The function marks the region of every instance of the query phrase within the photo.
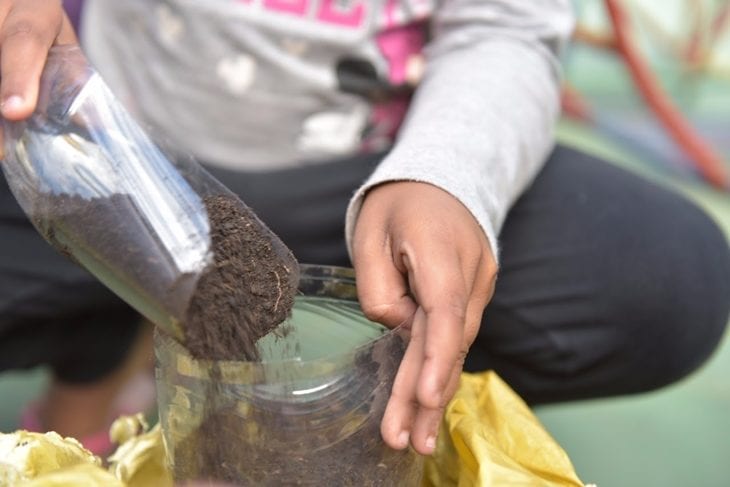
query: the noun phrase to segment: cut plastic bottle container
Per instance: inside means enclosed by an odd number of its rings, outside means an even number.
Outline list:
[[[380,424],[406,344],[402,329],[389,330],[364,318],[358,305],[353,270],[341,268],[303,265],[300,270],[300,292],[292,316],[282,332],[264,337],[258,344],[264,362],[197,362],[174,340],[159,332],[155,338],[158,405],[168,465],[176,481],[213,480],[239,485],[266,486],[299,485],[336,486],[415,486],[420,484],[423,458],[411,449],[396,451],[386,446],[380,435]]]
[[[21,122],[4,122],[6,159],[2,167],[11,190],[25,212],[42,235],[58,250],[78,262],[114,292],[153,322],[180,340],[185,339],[181,327],[198,279],[212,260],[210,223],[204,202],[204,197],[220,195],[238,199],[191,158],[171,154],[160,148],[118,101],[78,47],[60,46],[51,49],[41,79],[37,109],[29,119]],[[270,234],[276,252],[284,256],[289,252],[274,235]],[[261,223],[261,231],[270,231]]]

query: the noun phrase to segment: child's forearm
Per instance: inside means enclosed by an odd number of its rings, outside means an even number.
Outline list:
[[[497,234],[509,207],[529,183],[540,168],[553,144],[553,128],[559,112],[559,83],[558,51],[570,34],[573,22],[569,3],[557,0],[545,2],[505,0],[501,1],[455,1],[442,8],[434,20],[434,39],[428,47],[426,71],[394,148],[352,200],[348,213],[348,237],[351,231],[365,192],[375,185],[392,180],[413,180],[431,183],[453,194],[472,212],[486,233],[496,256]]]

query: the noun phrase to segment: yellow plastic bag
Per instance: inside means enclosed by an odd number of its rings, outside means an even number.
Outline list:
[[[472,486],[490,487],[505,486],[582,486],[566,453],[550,436],[524,402],[492,371],[479,374],[462,374],[460,388],[447,408],[434,455],[426,460],[423,487]]]
[[[47,473],[33,479],[14,485],[14,487],[122,487],[126,487],[126,485],[109,472],[97,465],[87,464],[77,464],[77,465],[60,469],[52,472]]]
[[[29,432],[21,430],[11,434],[0,434],[0,486],[27,487],[44,487],[67,486],[91,487],[104,486],[115,487],[124,485],[100,467],[101,460],[83,447],[78,441],[72,438],[64,438],[54,432],[44,433]]]
[[[426,461],[422,487],[446,487],[561,486],[582,486],[567,455],[545,430],[524,402],[493,371],[479,374],[462,374],[460,389],[448,407],[442,425],[435,454]],[[34,459],[65,458],[69,450],[78,456],[58,464],[63,469],[52,471],[48,462],[37,466],[26,464],[23,468],[25,484],[4,483],[0,468],[0,487],[12,486],[53,487],[64,485],[75,485],[87,487],[124,486],[131,487],[170,487],[173,483],[170,473],[164,468],[164,449],[159,425],[149,430],[141,415],[117,419],[111,430],[112,439],[121,445],[109,459],[109,470],[105,469],[74,440],[67,439],[68,444],[56,441],[61,438],[54,434],[53,441],[44,443],[45,452]],[[9,435],[0,435],[0,446]]]
[[[120,445],[114,453],[108,459],[110,472],[125,485],[136,487],[173,487],[173,480],[165,465],[165,453],[159,424],[149,429],[142,415],[124,416],[115,421],[110,431],[110,435],[113,442]]]

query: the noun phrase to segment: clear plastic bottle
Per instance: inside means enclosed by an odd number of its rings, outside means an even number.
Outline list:
[[[224,195],[239,200],[191,158],[172,157],[158,146],[125,109],[90,64],[78,47],[64,46],[51,48],[41,79],[38,106],[31,118],[21,122],[4,122],[6,161],[2,166],[13,194],[41,234],[56,248],[82,265],[104,284],[148,318],[177,338],[183,340],[182,323],[201,274],[212,263],[211,224],[204,202],[205,196]],[[281,259],[291,259],[288,250],[258,219],[259,228],[254,230],[267,234]],[[296,274],[290,277],[296,287]]]
[[[418,486],[423,472],[423,458],[412,449],[392,450],[382,440],[380,426],[398,368],[406,348],[406,335],[401,328],[390,330],[364,318],[358,303],[353,269],[302,264],[297,299],[284,337],[269,336],[259,342],[263,362],[196,360],[175,341],[162,334],[155,335],[155,346],[158,407],[169,469],[177,482],[183,483],[203,480],[225,482],[242,486],[320,486],[385,487]]]

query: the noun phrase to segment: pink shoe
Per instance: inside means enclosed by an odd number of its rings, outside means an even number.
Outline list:
[[[114,445],[110,440],[108,430],[104,430],[87,436],[83,438],[76,438],[83,446],[94,454],[103,458],[113,451]],[[33,402],[26,407],[22,412],[20,420],[20,428],[32,432],[44,433],[47,430],[42,426],[39,413],[40,407],[39,402]]]
[[[83,446],[94,454],[104,459],[113,452],[116,446],[109,437],[109,430],[112,422],[120,416],[148,412],[156,403],[156,393],[154,379],[150,373],[140,373],[129,381],[115,401],[113,417],[105,429],[82,438],[76,438]],[[40,417],[40,400],[30,404],[22,411],[20,421],[20,428],[28,431],[44,433],[48,430],[43,427]]]

